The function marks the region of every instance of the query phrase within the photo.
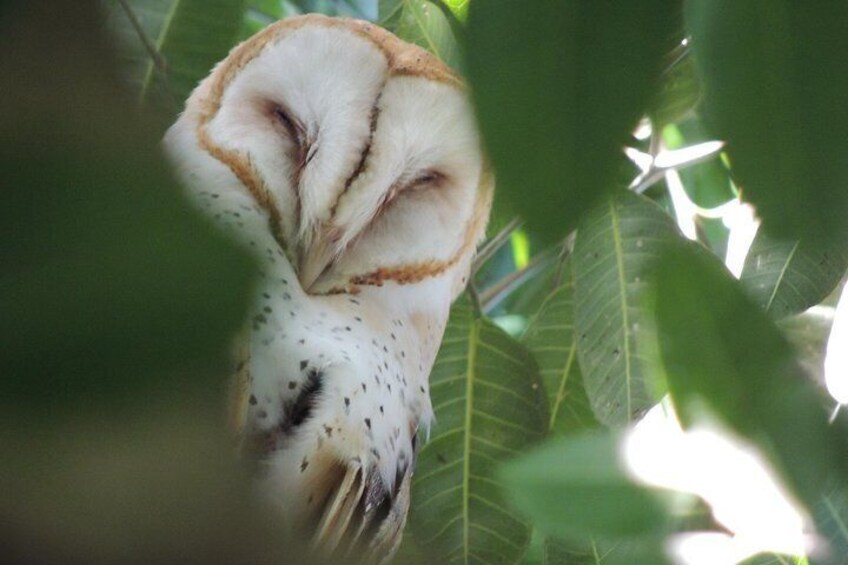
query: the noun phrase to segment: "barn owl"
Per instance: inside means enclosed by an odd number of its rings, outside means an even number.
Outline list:
[[[484,232],[492,196],[492,177],[486,166],[465,87],[458,76],[435,57],[368,22],[311,15],[278,21],[234,49],[192,93],[181,116],[166,135],[165,146],[196,203],[256,256],[261,266],[236,381],[235,424],[246,450],[256,458],[257,490],[280,511],[294,531],[307,530],[324,552],[363,551],[369,560],[382,561],[396,551],[406,517],[417,443],[426,435],[432,416],[427,383],[453,300],[465,286],[475,249]]]

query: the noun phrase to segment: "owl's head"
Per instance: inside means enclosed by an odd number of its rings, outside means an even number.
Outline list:
[[[227,167],[270,217],[271,228],[297,270],[302,287],[310,294],[357,292],[362,286],[396,282],[404,285],[450,273],[452,296],[461,290],[476,243],[483,234],[491,196],[491,180],[485,166],[465,86],[452,70],[428,53],[367,22],[310,15],[281,21],[236,48],[192,96],[181,123],[196,132],[200,161],[208,154]],[[210,187],[219,182],[207,166],[197,166],[192,172]]]

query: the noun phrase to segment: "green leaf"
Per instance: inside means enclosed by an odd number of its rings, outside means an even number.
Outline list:
[[[719,261],[699,247],[691,244],[667,248],[656,270],[654,300],[659,351],[677,413],[687,426],[696,420],[705,406],[741,435],[756,443],[801,498],[811,507],[817,503],[830,477],[846,476],[848,461],[844,456],[845,444],[844,421],[829,427],[815,387],[803,374],[793,356],[793,350],[765,313],[751,301]]]
[[[763,231],[759,231],[747,256],[741,278],[742,284],[756,302],[773,318],[777,319],[801,312],[819,303],[833,291],[848,268],[848,246],[844,241],[814,242],[809,240],[797,241],[776,240]]]
[[[194,210],[171,175],[146,117],[137,115],[115,79],[108,48],[101,40],[93,5],[55,2],[33,11],[45,19],[37,33],[25,27],[10,27],[2,37],[2,52],[21,55],[0,59],[0,73],[7,87],[0,94],[0,170],[5,180],[4,203],[0,210],[0,264],[0,343],[4,344],[0,364],[0,397],[41,412],[62,403],[101,409],[113,409],[128,402],[152,401],[145,391],[174,392],[180,382],[173,373],[191,369],[208,384],[210,376],[224,374],[227,344],[241,322],[254,270],[252,261]],[[70,11],[92,17],[91,23],[65,12]]]
[[[419,45],[432,53],[448,65],[456,69],[461,68],[461,53],[449,20],[435,2],[428,0],[379,0],[379,24],[394,33],[403,40]]]
[[[627,191],[621,191],[612,198],[596,208],[580,225],[574,247],[575,297],[575,326],[579,337],[577,353],[587,394],[597,418],[607,426],[623,426],[636,419],[657,401],[662,391],[646,379],[640,358],[639,337],[644,328],[642,324],[644,313],[643,296],[647,288],[647,278],[666,243],[679,239],[677,229],[671,217],[650,200]]]
[[[643,2],[587,2],[579,0],[506,0],[471,3],[467,32],[467,68],[487,149],[498,175],[499,193],[510,200],[528,222],[551,242],[573,230],[579,218],[611,190],[623,158],[621,148],[650,101],[652,85],[658,80],[664,55],[670,50],[680,20],[676,3],[658,0]]]
[[[583,380],[577,360],[577,347],[574,326],[574,287],[572,269],[569,261],[563,270],[565,279],[560,287],[550,294],[532,320],[522,339],[523,343],[530,349],[538,363],[541,377],[547,395],[549,416],[548,431],[560,434],[594,428],[599,425],[592,410],[583,384]]]
[[[413,479],[410,521],[417,543],[426,548],[433,562],[459,562],[514,563],[523,555],[530,538],[530,526],[506,507],[496,469],[499,462],[515,455],[541,437],[545,429],[545,406],[536,366],[531,356],[521,345],[487,320],[475,319],[466,303],[453,307],[450,321],[430,379],[430,391],[436,417],[432,438],[421,449]]]
[[[126,0],[131,13],[127,12],[119,2],[113,2],[110,14],[110,23],[120,39],[120,54],[143,105],[151,106],[161,113],[164,124],[170,122],[182,108],[184,101],[201,80],[207,76],[215,64],[225,57],[238,38],[248,0]],[[161,65],[151,54],[149,48],[154,48],[161,58]],[[141,25],[141,33],[133,24],[133,18]]]
[[[848,33],[848,2],[827,2],[810,9],[809,4],[787,0],[719,0],[707,2],[689,0],[686,4],[686,17],[697,65],[704,87],[705,112],[719,137],[725,140],[736,180],[764,220],[764,226],[777,236],[795,239],[845,234],[848,214],[848,190],[844,190],[848,172],[848,135],[848,107],[845,103],[845,93],[848,89]]]
[[[510,501],[523,513],[531,517],[542,532],[567,539],[585,540],[597,537],[609,538],[659,535],[667,531],[670,522],[665,503],[659,491],[635,485],[628,477],[621,458],[617,435],[589,433],[554,440],[524,456],[503,466],[501,476],[508,489]]]

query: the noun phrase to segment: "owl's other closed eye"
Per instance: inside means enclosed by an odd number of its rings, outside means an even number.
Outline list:
[[[461,79],[433,56],[367,22],[311,15],[279,21],[234,49],[190,97],[185,111],[166,136],[166,147],[200,207],[254,253],[262,265],[237,382],[236,426],[246,453],[255,458],[260,492],[279,508],[294,529],[308,529],[325,551],[354,547],[375,561],[389,557],[398,546],[409,503],[409,488],[418,438],[433,418],[427,382],[453,300],[465,285],[477,242],[483,234],[491,202],[492,180],[484,162],[471,108]]]

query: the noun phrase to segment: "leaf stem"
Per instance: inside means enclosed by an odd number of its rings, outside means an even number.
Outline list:
[[[137,16],[129,4],[127,0],[118,0],[129,19],[133,27],[136,32],[158,71],[164,75],[167,71],[167,64],[152,41],[145,32]]]

